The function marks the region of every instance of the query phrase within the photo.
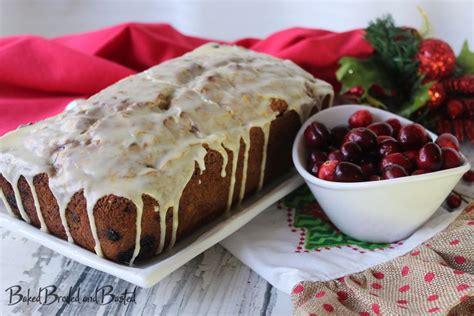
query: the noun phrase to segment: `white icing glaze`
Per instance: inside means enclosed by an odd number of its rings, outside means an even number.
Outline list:
[[[239,204],[241,203],[244,197],[245,193],[247,176],[248,162],[249,153],[250,147],[250,129],[249,127],[249,132],[242,135],[242,139],[244,143],[245,146],[243,160],[243,164],[242,177],[240,190],[239,197]]]
[[[141,225],[143,210],[143,203],[142,198],[139,198],[139,199],[132,201],[135,205],[137,210],[136,223],[136,234],[135,247],[131,260],[132,264],[134,262],[140,251],[141,246],[140,242],[141,230]]]
[[[61,114],[30,126],[20,128],[0,138],[0,173],[12,184],[22,217],[29,220],[24,212],[16,184],[20,175],[30,179],[37,174],[46,173],[49,177],[49,186],[59,205],[61,220],[69,241],[73,242],[64,213],[73,194],[83,189],[96,253],[103,256],[94,215],[94,207],[100,198],[112,194],[129,199],[136,205],[136,232],[135,246],[131,262],[139,255],[143,207],[142,194],[149,195],[159,203],[156,211],[160,213],[160,237],[157,253],[164,250],[166,231],[166,214],[170,208],[173,212],[170,248],[175,244],[179,221],[179,202],[183,191],[198,166],[202,175],[206,168],[204,159],[207,153],[206,147],[219,153],[223,160],[221,176],[226,177],[226,166],[230,163],[230,186],[227,198],[227,209],[231,208],[235,186],[240,140],[245,144],[242,180],[238,202],[243,199],[246,187],[250,141],[249,131],[253,127],[262,128],[264,136],[263,157],[260,171],[259,188],[263,186],[270,123],[278,115],[270,107],[273,98],[284,100],[288,105],[288,111],[295,110],[303,122],[314,105],[321,107],[322,97],[334,94],[330,85],[314,78],[293,63],[233,46],[207,44],[179,58],[167,61],[144,72],[124,79],[98,93],[87,100],[81,101]],[[229,163],[228,150],[234,156]]]
[[[262,128],[263,131],[264,139],[262,151],[262,157],[259,180],[258,189],[259,191],[263,187],[265,172],[266,163],[267,157],[267,150],[269,135],[270,123],[266,123]]]
[[[37,194],[36,189],[33,183],[33,178],[29,177],[25,177],[26,180],[31,190],[35,208],[36,212],[37,212],[37,216],[40,222],[40,229],[45,232],[48,232],[48,229],[44,221],[44,219],[41,210]]]
[[[16,216],[15,215],[9,203],[8,202],[6,197],[2,189],[0,189],[0,197],[2,200],[6,208],[8,213],[12,216]]]
[[[63,194],[61,195],[56,195],[53,190],[52,194],[53,193],[58,204],[59,212],[61,223],[62,224],[65,231],[68,242],[73,243],[74,243],[74,241],[70,232],[66,217],[66,209],[68,204],[71,199],[72,195]]]
[[[25,212],[22,199],[21,198],[19,190],[18,181],[20,177],[20,175],[19,174],[15,181],[13,181],[12,186],[17,204],[18,209],[22,218],[25,222],[30,223],[30,219],[26,212]]]
[[[95,221],[95,217],[93,214],[93,210],[96,203],[99,197],[98,196],[94,194],[90,194],[89,196],[85,190],[84,193],[86,200],[86,205],[90,228],[91,230],[92,236],[95,242],[94,247],[96,254],[102,257],[103,255],[102,249],[99,241],[97,229]],[[137,218],[138,216],[138,207],[137,209]]]
[[[156,253],[158,254],[162,252],[164,248],[166,233],[166,221],[167,209],[157,207],[156,206],[155,211],[159,211],[160,219],[160,238],[158,247]]]

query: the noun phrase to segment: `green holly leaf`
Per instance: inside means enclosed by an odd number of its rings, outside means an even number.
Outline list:
[[[339,60],[340,66],[336,73],[336,77],[342,84],[341,93],[346,93],[351,87],[360,86],[365,90],[362,98],[366,98],[369,90],[374,84],[376,84],[381,87],[387,94],[391,94],[392,88],[391,83],[388,77],[381,68],[377,66],[371,58],[365,59],[361,59],[350,57],[344,57]]]
[[[465,74],[474,74],[474,52],[470,51],[467,40],[465,40],[463,46],[459,55],[457,58],[457,62],[458,66],[462,69]]]
[[[401,116],[409,118],[411,115],[423,107],[430,98],[429,90],[437,81],[432,81],[422,84],[418,85],[413,92],[411,97],[409,101],[403,105],[401,109],[397,114]]]

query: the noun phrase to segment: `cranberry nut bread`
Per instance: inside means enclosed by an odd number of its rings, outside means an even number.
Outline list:
[[[333,95],[332,87],[327,83],[316,79],[290,61],[282,60],[237,47],[207,44],[189,53],[124,79],[60,114],[35,124],[22,127],[0,138],[0,195],[9,213],[43,230],[114,261],[132,263],[137,259],[149,258],[170,247],[202,225],[224,213],[247,196],[262,188],[263,184],[287,172],[291,167],[291,150],[293,139],[302,122],[313,112],[330,105]]]

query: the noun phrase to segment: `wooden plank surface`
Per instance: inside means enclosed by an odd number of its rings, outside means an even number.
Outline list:
[[[213,247],[179,269],[150,289],[143,289],[121,280],[68,259],[2,228],[0,232],[2,239],[0,249],[0,279],[1,287],[0,302],[2,315],[54,315],[59,314],[102,315],[106,314],[120,315],[291,315],[290,297],[275,289],[219,245]],[[57,302],[47,305],[21,303],[9,306],[10,291],[4,291],[12,285],[21,285],[23,295],[28,288],[32,291],[31,295],[37,295],[38,288],[53,285],[58,287],[57,294],[66,295],[71,287],[76,292],[80,288],[80,297],[92,295],[97,289],[106,286],[113,286],[113,294],[135,291],[136,303],[125,305],[117,302],[101,305],[94,302],[68,303]],[[13,303],[19,297],[13,296]]]

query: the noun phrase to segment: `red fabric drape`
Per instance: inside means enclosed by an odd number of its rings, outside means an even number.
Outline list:
[[[184,35],[167,24],[153,24],[127,23],[96,31],[71,35],[50,39],[29,35],[8,37],[0,39],[0,135],[14,129],[21,124],[38,121],[62,111],[67,103],[74,99],[87,97],[124,77],[146,69],[165,60],[179,56],[211,40]],[[335,75],[339,58],[343,56],[366,57],[373,51],[370,46],[363,38],[363,29],[339,33],[315,29],[291,28],[273,34],[264,39],[249,38],[238,40],[232,43],[275,56],[290,59],[317,77],[338,86]]]

